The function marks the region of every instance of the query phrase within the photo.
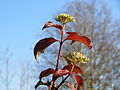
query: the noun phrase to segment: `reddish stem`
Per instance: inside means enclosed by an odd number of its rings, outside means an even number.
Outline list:
[[[58,70],[61,58],[62,47],[64,35],[64,29],[65,25],[63,25],[63,29],[61,31],[61,38],[60,45],[59,49],[57,62],[55,71],[57,71]],[[55,86],[54,88],[55,82],[54,80],[53,82],[54,76],[53,74],[52,82],[53,80],[52,89],[53,90],[54,90]]]
[[[61,57],[62,47],[64,35],[64,31],[65,25],[63,23],[63,29],[61,31],[61,38],[59,50],[57,62],[56,67],[56,71],[57,71],[60,63]]]
[[[68,75],[67,75],[65,79],[63,79],[61,83],[57,86],[57,89],[61,86],[70,75],[70,74]],[[74,65],[73,64],[71,71],[69,72],[73,73],[72,72],[74,68]]]
[[[58,89],[65,81],[70,75],[70,74],[66,76],[65,79],[63,79],[61,83],[58,85],[56,89]]]

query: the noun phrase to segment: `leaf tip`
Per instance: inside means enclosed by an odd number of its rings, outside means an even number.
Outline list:
[[[38,86],[41,85],[42,82],[40,81],[39,80],[35,86],[35,88],[36,90]]]
[[[35,61],[36,59],[37,63],[39,63],[38,60],[38,56],[40,55],[36,54],[35,57]]]
[[[47,27],[43,26],[42,30],[46,28]]]
[[[37,62],[38,60],[38,55],[35,51],[35,48],[34,51],[34,57]]]
[[[43,26],[42,30],[46,28],[51,27],[53,26],[53,22],[49,21]]]

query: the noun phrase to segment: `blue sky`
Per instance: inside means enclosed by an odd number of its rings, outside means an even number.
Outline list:
[[[58,9],[63,6],[66,1],[66,0],[30,0],[0,0],[0,48],[0,53],[4,52],[6,48],[10,48],[10,50],[13,54],[13,56],[18,57],[25,57],[29,55],[30,56],[32,55],[33,57],[32,49],[30,48],[33,48],[36,42],[39,38],[36,36],[40,33],[41,33],[40,31],[45,22],[49,20],[52,20],[54,13],[56,13],[56,10],[60,10]]]
[[[33,58],[33,54],[32,50],[35,44],[35,43],[40,39],[36,36],[39,35],[41,29],[45,22],[49,20],[52,20],[55,13],[69,0],[0,0],[0,54],[5,51],[6,48],[10,48],[10,50],[13,54],[13,57],[16,57],[17,60],[20,57],[26,57]],[[111,9],[114,17],[120,18],[120,1],[118,0],[107,0],[108,5]]]
[[[14,62],[18,62],[22,60],[32,60],[29,62],[33,62],[35,61],[33,55],[33,48],[36,42],[40,39],[38,36],[40,33],[44,33],[42,32],[40,32],[42,27],[43,27],[44,23],[48,21],[49,20],[53,20],[53,17],[59,9],[60,9],[65,5],[68,0],[0,0],[0,55],[2,56],[8,47],[13,54],[12,59]],[[106,0],[109,7],[111,8],[113,16],[117,18],[120,18],[120,0]]]
[[[113,17],[118,18],[120,18],[120,0],[106,0],[106,2],[108,5],[108,6],[111,10]]]
[[[12,89],[13,88],[15,89],[14,85],[14,81],[18,80],[18,76],[19,72],[16,72],[17,69],[17,71],[19,70],[19,66],[23,66],[18,63],[23,62],[26,60],[27,60],[32,63],[32,62],[36,62],[35,61],[33,54],[33,50],[35,43],[41,38],[38,36],[41,32],[42,34],[41,29],[43,27],[44,23],[48,21],[48,20],[52,20],[54,15],[56,12],[58,10],[65,4],[67,0],[0,0],[0,61],[1,59],[0,64],[1,66],[1,61],[4,60],[5,55],[4,54],[6,50],[6,48],[9,48],[13,55],[11,58],[12,65],[10,67],[11,72],[13,72],[15,77],[14,76],[13,85]],[[3,64],[1,67],[3,69],[5,68]],[[3,83],[2,86],[4,87]],[[2,74],[4,75],[6,73]],[[1,82],[0,85],[1,87]],[[16,86],[17,87],[20,85]],[[2,71],[4,72],[4,70]],[[15,76],[17,75],[17,77]]]

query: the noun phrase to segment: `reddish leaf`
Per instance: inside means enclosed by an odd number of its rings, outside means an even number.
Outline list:
[[[46,48],[53,43],[57,41],[59,41],[53,38],[46,38],[41,40],[35,45],[34,50],[34,55],[37,62],[38,60],[38,56],[45,51]]]
[[[76,80],[77,86],[78,84],[77,90],[81,90],[80,89],[83,84],[83,78],[82,80],[81,76],[74,74],[76,75],[74,75]]]
[[[55,70],[51,68],[47,69],[41,72],[39,77],[40,81],[43,77],[46,77],[50,75],[50,74],[54,74]]]
[[[46,82],[42,82],[40,79],[40,82],[39,80],[35,86],[35,90],[38,86],[42,85],[45,85],[49,87],[51,84],[52,83],[48,81]]]
[[[77,34],[77,32],[65,32],[68,34]]]
[[[68,82],[67,85],[70,89],[71,90],[76,90],[76,89],[72,84]]]
[[[48,21],[44,26],[42,29],[42,30],[49,27],[54,27],[60,30],[64,29],[63,28],[63,26],[57,24],[53,24],[53,22],[49,21]]]
[[[57,78],[64,75],[70,74],[70,72],[66,69],[63,70],[63,69],[56,71],[54,75],[54,80],[55,82]]]
[[[58,28],[56,29],[62,30],[63,28],[64,27],[58,24],[54,24],[53,27]]]
[[[79,33],[75,32],[67,32],[65,33],[69,34],[65,40],[72,40],[72,43],[70,44],[72,44],[76,41],[84,43],[90,50],[92,48],[91,41],[91,40],[85,36],[81,36],[77,34]]]
[[[74,66],[73,70],[72,70],[73,65],[68,65],[66,66],[62,69],[66,69],[71,72],[71,69],[73,74],[74,73],[79,74],[77,73],[82,74],[83,73],[80,67],[79,67],[75,65]]]
[[[49,21],[44,25],[44,27],[42,29],[42,30],[46,28],[51,27],[53,26],[53,22]]]
[[[73,41],[69,44],[71,45],[76,41],[72,40]]]

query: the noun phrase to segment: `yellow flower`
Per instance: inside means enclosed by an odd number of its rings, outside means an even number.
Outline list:
[[[74,51],[67,53],[63,54],[63,58],[65,58],[69,65],[70,64],[75,65],[79,63],[87,63],[89,59],[83,54],[79,52]]]
[[[56,16],[55,20],[62,23],[62,24],[66,24],[66,23],[75,21],[74,18],[75,17],[73,17],[68,14],[61,14],[63,13],[59,14],[60,15]]]

